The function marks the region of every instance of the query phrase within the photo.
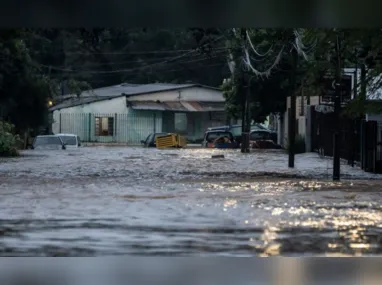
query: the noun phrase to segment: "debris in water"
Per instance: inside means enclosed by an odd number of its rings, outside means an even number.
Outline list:
[[[213,155],[210,157],[214,159],[219,158],[224,158],[224,155]]]

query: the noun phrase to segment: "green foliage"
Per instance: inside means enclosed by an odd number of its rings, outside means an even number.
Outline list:
[[[24,39],[28,32],[24,30],[3,30],[0,34],[0,72],[1,76],[0,95],[0,117],[4,118],[11,122],[15,125],[17,132],[21,132],[31,127],[37,127],[44,123],[47,113],[47,103],[48,99],[51,94],[50,81],[49,77],[42,75],[40,71],[35,65],[30,55],[30,51],[26,44]]]
[[[20,139],[18,135],[15,135],[14,130],[14,125],[4,121],[0,121],[0,157],[3,157],[18,156],[19,154],[17,147],[20,142]]]

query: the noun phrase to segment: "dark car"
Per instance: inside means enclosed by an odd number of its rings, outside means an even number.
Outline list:
[[[257,130],[255,131],[251,131],[250,134],[250,145],[254,148],[275,149],[281,149],[281,146],[277,144],[274,140],[273,134],[267,131],[263,130]]]
[[[213,148],[217,147],[218,148],[236,148],[237,144],[232,133],[228,131],[215,130],[213,131],[207,131],[204,136],[203,142],[202,143],[202,147]]]
[[[147,140],[142,140],[141,143],[142,143],[144,147],[156,147],[156,138],[161,136],[165,136],[169,134],[167,133],[152,133],[145,139]]]
[[[37,136],[34,141],[32,145],[32,149],[66,149],[66,145],[65,144],[59,136],[53,135],[44,135],[40,136]]]
[[[223,126],[220,126],[208,128],[208,131],[213,131],[222,130],[231,132],[234,137],[235,141],[238,145],[240,145],[242,141],[242,126],[240,125],[227,125]],[[265,131],[270,133],[274,142],[277,143],[277,133],[270,130],[262,125],[258,123],[256,123],[251,125],[251,131]]]

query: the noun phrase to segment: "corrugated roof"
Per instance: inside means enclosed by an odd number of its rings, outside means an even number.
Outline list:
[[[195,87],[199,87],[216,90],[220,89],[212,87],[198,84],[177,84],[163,83],[141,84],[143,85],[135,84],[124,83],[117,85],[111,86],[94,89],[82,92],[80,97],[105,96],[111,96],[130,95],[135,95],[151,93],[164,91],[181,89]],[[75,96],[75,94],[63,95],[66,96]]]
[[[197,112],[220,111],[225,111],[225,106],[224,102],[209,102],[206,105],[205,102],[188,101],[186,102],[182,101],[174,102],[163,102],[141,101],[128,101],[132,109],[139,110],[152,110],[167,111],[190,112]]]
[[[84,97],[67,99],[61,103],[54,106],[49,109],[51,111],[53,111],[66,108],[87,104],[100,101],[112,99],[121,96],[106,96],[100,97],[96,96],[94,97]]]
[[[220,90],[217,88],[211,87],[198,84],[177,84],[161,83],[147,84],[141,85],[124,83],[122,84],[95,89],[82,92],[79,97],[77,95],[73,94],[64,95],[63,98],[69,98],[59,104],[50,108],[50,111],[71,107],[75,106],[94,102],[117,97],[122,96],[129,96],[154,93],[166,91],[170,91],[188,88],[197,87],[205,88],[213,90]]]

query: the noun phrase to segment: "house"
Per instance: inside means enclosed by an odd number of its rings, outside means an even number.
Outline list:
[[[79,96],[73,95],[66,95],[64,101],[50,108],[53,117],[52,126],[52,133],[73,133],[79,135],[84,142],[111,142],[137,144],[153,132],[176,132],[184,135],[191,141],[197,141],[202,139],[206,129],[211,126],[226,124],[225,101],[221,91],[215,88],[198,84],[168,84],[160,83],[139,85],[126,83],[118,85],[105,87],[82,92]]]

